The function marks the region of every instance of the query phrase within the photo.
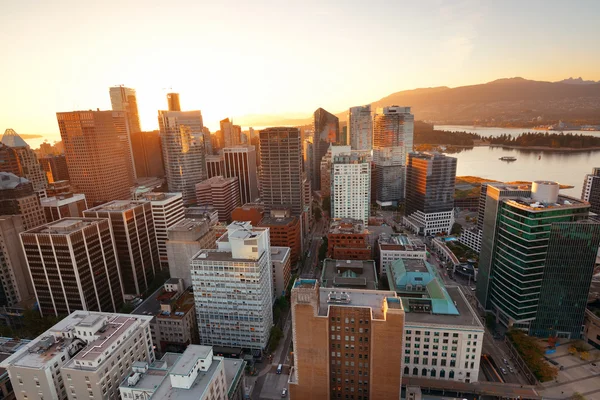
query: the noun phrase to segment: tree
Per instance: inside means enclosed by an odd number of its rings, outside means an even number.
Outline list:
[[[313,211],[314,216],[316,221],[318,222],[320,221],[322,217],[322,213],[320,208],[314,208]]]
[[[326,258],[328,249],[328,241],[326,236],[325,238],[324,236],[323,241],[319,249],[319,261],[323,261]]]
[[[452,227],[451,230],[451,234],[454,235],[458,235],[461,233],[462,229],[462,225],[456,222],[455,222]]]
[[[269,351],[272,352],[276,350],[282,337],[283,337],[283,331],[277,326],[273,326],[271,329],[270,334]]]
[[[322,203],[323,211],[327,212],[330,216],[331,214],[331,201],[330,196],[325,196],[322,201]]]

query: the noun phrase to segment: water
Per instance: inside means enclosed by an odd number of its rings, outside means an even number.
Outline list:
[[[567,133],[589,135],[595,136],[600,135],[600,131],[583,131],[579,130],[559,131],[550,131],[536,130],[528,128],[511,128],[489,127],[459,126],[461,125],[435,125],[434,129],[455,132],[465,132],[474,133],[486,137],[492,136],[495,137],[505,134],[512,136],[517,136],[522,133],[528,132],[541,133],[549,132],[550,133]]]
[[[460,152],[448,155],[458,158],[457,167],[457,176],[476,176],[506,182],[515,181],[552,180],[563,184],[575,186],[574,188],[561,190],[561,193],[575,197],[580,198],[585,174],[591,173],[593,167],[600,167],[600,150],[576,152],[536,151],[482,146],[464,150]],[[512,156],[518,159],[513,162],[509,162],[498,160],[503,156]]]

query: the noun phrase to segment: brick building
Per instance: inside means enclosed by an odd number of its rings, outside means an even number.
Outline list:
[[[265,215],[265,208],[263,204],[257,203],[248,203],[234,209],[231,215],[233,221],[250,221],[252,225],[258,225]]]
[[[351,259],[366,260],[372,259],[372,249],[369,242],[368,233],[364,226],[363,222],[359,220],[347,218],[341,219],[332,219],[327,237],[328,241],[328,256],[333,259],[353,260]]]
[[[270,241],[272,246],[289,247],[291,250],[290,259],[292,268],[295,269],[300,256],[301,248],[301,226],[299,217],[292,216],[289,209],[272,209],[268,217],[264,217],[258,225],[260,227],[265,227],[269,228]]]
[[[403,344],[404,313],[401,301],[394,292],[358,289],[322,288],[316,280],[304,279],[295,281],[291,296],[294,367],[291,371],[289,380],[290,399],[332,399],[345,398],[359,400],[373,399],[382,400],[396,400],[400,398],[402,374]]]

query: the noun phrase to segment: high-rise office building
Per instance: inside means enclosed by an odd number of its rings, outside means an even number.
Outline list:
[[[350,146],[332,146],[331,185],[331,208],[332,218],[351,218],[360,220],[367,226],[370,213],[371,177],[371,166],[366,154],[362,152],[350,151]]]
[[[21,177],[23,176],[23,172],[18,154],[17,154],[16,150],[0,142],[0,164],[2,167],[3,172],[9,172]]]
[[[137,98],[135,89],[129,88],[122,86],[115,87],[111,87],[109,91],[112,109],[114,111],[123,111],[127,112],[127,117],[129,124],[130,133],[132,134],[141,132],[141,127],[137,103]]]
[[[266,348],[273,322],[272,309],[272,274],[271,255],[268,229],[254,228],[247,222],[234,222],[227,227],[227,233],[217,240],[217,250],[203,250],[195,255],[191,261],[192,280],[201,342],[208,345],[246,349],[258,355]]]
[[[7,172],[0,172],[0,215],[20,215],[25,229],[29,229],[46,223],[44,212],[41,205],[39,195],[34,191],[33,186],[28,180]]]
[[[314,190],[321,190],[321,172],[320,168],[322,159],[325,155],[331,143],[332,144],[338,144],[340,139],[339,119],[334,115],[319,107],[314,113],[313,128],[314,126],[313,149],[313,159],[314,165],[313,170],[312,185]]]
[[[587,299],[600,239],[600,224],[589,219],[589,203],[559,194],[559,184],[546,181],[536,181],[531,184],[488,184],[477,286],[477,295],[481,304],[496,314],[497,321],[508,327],[523,329],[536,336],[553,336],[576,339],[581,335]]]
[[[202,249],[212,249],[216,248],[216,240],[214,231],[210,229],[211,223],[208,218],[197,219],[185,218],[168,229],[168,239],[166,243],[170,276],[173,278],[179,278],[183,280],[184,287],[188,289],[192,284],[191,271],[189,266],[191,258]]]
[[[0,305],[5,306],[11,306],[21,301],[33,297],[33,287],[31,282],[31,278],[28,272],[23,249],[20,242],[19,235],[25,228],[22,222],[22,217],[18,215],[4,215],[0,217],[0,278],[1,289],[0,298]]]
[[[272,277],[273,301],[275,301],[278,297],[285,296],[290,282],[291,274],[291,270],[290,247],[283,247],[271,246]]]
[[[303,190],[302,150],[300,132],[298,128],[284,127],[268,128],[260,131],[260,153],[261,160],[260,181],[260,197],[269,211],[271,207],[290,206],[293,215],[300,216],[304,212]]]
[[[43,208],[47,222],[52,222],[62,218],[75,217],[83,217],[83,212],[88,209],[86,199],[84,194],[65,193],[54,196],[41,199],[41,204]]]
[[[235,208],[240,206],[240,199],[238,177],[225,178],[221,176],[216,176],[200,183],[196,184],[196,192],[198,204],[204,206],[213,206],[217,209],[219,221],[223,222],[227,222],[231,221],[231,213]]]
[[[161,269],[166,268],[169,264],[166,242],[168,239],[168,230],[186,217],[181,193],[148,192],[137,197],[138,200],[145,200],[150,202],[151,206],[157,243]]]
[[[207,176],[207,180],[215,176],[224,176],[224,159],[222,154],[217,155],[207,155],[205,160],[206,164]]]
[[[353,150],[366,151],[371,151],[373,147],[373,121],[371,111],[371,105],[367,105],[363,106],[350,107],[348,114],[348,128],[349,144]]]
[[[238,180],[241,205],[255,201],[259,196],[257,176],[256,155],[254,146],[247,146],[225,147],[223,150],[224,168],[223,175],[226,178],[237,177]]]
[[[450,233],[454,220],[454,196],[456,176],[457,159],[436,153],[412,153],[408,154],[406,170],[406,199],[404,223],[415,233],[427,236],[442,232]]]
[[[236,127],[231,120],[228,118],[220,121],[220,131],[223,138],[223,148],[238,146],[241,142],[241,129],[238,130],[239,126]]]
[[[130,149],[124,145],[123,136],[128,137],[128,122],[126,113],[118,111],[76,111],[57,113],[58,124],[65,149],[65,153],[70,179],[77,192],[85,194],[89,206],[119,199],[126,199],[130,197],[130,188],[133,183],[132,167],[129,155]]]
[[[34,190],[41,195],[43,195],[47,185],[46,175],[42,167],[39,162],[35,153],[23,139],[12,129],[6,129],[1,141],[5,145],[13,149],[16,153],[19,159],[19,163],[21,167],[22,176],[31,182]]]
[[[181,111],[180,100],[180,98],[179,93],[168,93],[167,95],[168,111]]]
[[[331,196],[331,176],[332,154],[332,147],[331,144],[326,153],[321,160],[320,168],[321,182],[320,190],[321,198],[323,199]],[[338,147],[342,147],[346,148],[346,146],[335,146]],[[348,149],[349,152],[349,146]]]
[[[600,215],[600,167],[593,168],[593,169],[591,174],[587,174],[584,180],[581,199],[590,203],[590,211],[595,214]]]
[[[414,117],[409,107],[390,106],[378,109],[373,120],[373,159],[375,166],[375,174],[374,191],[377,203],[381,205],[393,205],[404,198],[405,182],[405,169],[407,154],[413,151]]]
[[[292,325],[294,366],[289,377],[290,399],[337,399],[352,394],[363,399],[396,400],[400,398],[402,376],[404,314],[402,303],[395,292],[363,289],[342,289],[321,287],[316,279],[298,279],[294,284],[291,296]]]
[[[202,116],[200,111],[160,111],[158,116],[164,163],[168,187],[170,192],[182,192],[184,204],[191,204],[195,202],[195,185],[206,179],[205,162],[205,154]]]
[[[123,286],[117,258],[115,242],[109,220],[104,219],[76,218],[65,218],[21,233],[21,238],[36,297],[42,315],[63,315],[79,310],[116,312],[123,303]]]
[[[78,310],[69,315],[9,357],[2,361],[2,367],[7,369],[18,400],[37,399],[119,399],[119,384],[132,375],[136,365],[154,363],[155,357],[149,326],[153,316],[122,314],[82,311]]]
[[[149,201],[135,200],[117,200],[84,211],[84,218],[104,218],[110,221],[115,241],[120,271],[123,282],[124,293],[129,294],[140,295],[144,293],[151,283],[156,273],[160,268],[160,263],[151,205]]]
[[[57,181],[66,180],[70,180],[66,158],[64,155],[48,155],[44,157],[39,159],[39,161],[46,174],[47,179],[48,183],[52,183]]]
[[[136,175],[138,178],[143,177],[164,177],[165,173],[164,166],[160,135],[158,130],[153,131],[143,131],[134,135],[135,139],[132,138],[132,149],[136,167]]]

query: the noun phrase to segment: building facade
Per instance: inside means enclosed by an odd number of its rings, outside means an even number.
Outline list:
[[[328,242],[328,249],[327,253],[330,258],[340,260],[369,260],[373,258],[372,249],[369,240],[369,234],[362,220],[347,218],[345,219],[332,219],[329,228],[327,236]]]
[[[191,261],[192,281],[201,343],[214,346],[231,347],[250,350],[252,354],[259,355],[266,348],[273,323],[272,308],[272,272],[271,255],[268,229],[254,228],[247,222],[234,222],[228,226],[227,233],[217,240],[217,250],[204,250],[196,254]]]
[[[374,190],[377,203],[383,206],[392,205],[404,199],[405,185],[405,170],[407,154],[413,151],[414,117],[409,107],[390,106],[378,109],[373,119],[373,159],[375,166],[375,174]]]
[[[184,204],[191,204],[195,202],[195,185],[206,179],[205,162],[205,151],[203,135],[203,120],[200,110],[196,111],[159,111],[158,117],[164,164],[169,192],[177,192],[182,193]]]
[[[123,305],[123,286],[110,222],[106,219],[66,218],[21,233],[21,239],[29,272],[31,277],[37,302],[42,315],[65,315],[77,310],[115,312]]]
[[[18,215],[4,215],[0,217],[0,280],[2,292],[0,294],[0,305],[5,306],[11,306],[28,299],[34,296],[33,288],[30,275],[29,275],[23,250],[20,242],[19,235],[25,228],[22,222],[22,217]]]
[[[332,218],[351,218],[363,221],[363,225],[367,225],[370,214],[371,174],[370,163],[364,153],[352,152],[338,152],[334,146],[332,153],[331,180],[331,213]]]
[[[593,169],[591,174],[587,174],[584,180],[581,199],[590,203],[590,211],[596,214],[600,215],[600,167],[594,168]]]
[[[449,233],[454,223],[454,197],[457,159],[436,153],[411,153],[408,156],[406,172],[406,199],[404,224],[415,233],[427,236],[442,232]]]
[[[409,236],[405,234],[393,234],[381,233],[379,236],[377,245],[379,257],[379,274],[385,276],[390,265],[395,261],[399,259],[416,259],[427,260],[427,246],[418,238],[413,236]]]
[[[292,215],[299,216],[304,212],[302,156],[301,138],[299,129],[295,128],[283,127],[279,128],[269,128],[260,131],[260,157],[261,161],[260,180],[260,196],[268,211],[273,207],[288,206],[292,209]]]
[[[221,176],[216,176],[199,183],[195,186],[198,205],[207,206],[212,206],[217,209],[219,221],[223,222],[227,222],[231,221],[231,213],[235,208],[240,206],[240,199],[238,177],[225,178]]]
[[[160,268],[160,262],[150,202],[138,200],[113,201],[84,211],[84,218],[103,218],[109,220],[114,237],[120,272],[123,283],[124,292],[128,294],[141,295],[146,291],[154,279],[156,273]]]
[[[291,215],[288,209],[284,209],[280,210],[272,209],[269,216],[264,217],[257,226],[269,229],[270,242],[272,246],[290,247],[290,259],[292,267],[295,269],[300,258],[301,252],[301,242],[302,238],[301,233],[301,222],[299,218]]]
[[[52,222],[62,218],[73,217],[82,217],[84,211],[88,209],[86,199],[84,194],[79,194],[67,193],[41,199],[41,203],[45,216],[47,222]]]
[[[477,284],[477,295],[481,303],[496,314],[497,321],[506,326],[526,330],[532,335],[545,337],[550,335],[565,338],[579,338],[582,332],[587,294],[589,290],[600,240],[600,223],[589,220],[589,203],[559,194],[559,184],[546,181],[535,181],[530,185],[488,184],[482,243]]]
[[[273,300],[281,296],[285,296],[290,282],[291,274],[291,266],[290,247],[282,247],[272,246],[271,249],[272,275]]]
[[[12,129],[6,129],[1,141],[5,145],[13,149],[18,157],[23,177],[31,182],[35,191],[43,197],[47,184],[46,174],[39,162],[35,153],[19,135]]]
[[[43,209],[41,205],[39,195],[34,191],[33,186],[27,179],[19,177],[11,173],[4,172],[0,172],[0,215],[20,215],[25,229],[29,229],[44,224],[46,221]]]
[[[140,149],[142,145],[141,127],[140,122],[137,104],[137,98],[135,89],[129,88],[122,86],[112,87],[109,90],[111,102],[112,110],[126,113],[128,129],[128,134],[120,139],[129,150],[128,153],[129,162],[132,167],[132,176],[134,180],[138,177],[144,177],[148,176],[145,167],[145,161],[142,154],[136,153],[133,149]]]
[[[404,328],[404,312],[401,301],[394,292],[356,289],[321,288],[317,280],[299,278],[294,284],[291,296],[292,329],[294,352],[294,360],[289,379],[290,399],[335,399],[353,396],[358,399],[396,400],[400,398],[402,376],[403,342],[402,332]]]
[[[169,263],[167,248],[166,243],[168,239],[168,230],[185,218],[185,210],[183,204],[182,193],[172,193],[150,192],[144,194],[139,197],[140,200],[145,200],[150,202],[154,224],[161,268],[166,268]]]
[[[350,107],[348,114],[348,129],[349,143],[352,149],[352,150],[367,151],[371,151],[373,147],[373,118],[371,112],[371,105],[367,105],[363,106]]]
[[[209,179],[215,176],[224,176],[224,159],[222,155],[207,155],[205,160],[206,164],[207,174],[207,178]]]
[[[259,196],[257,176],[256,153],[254,146],[247,146],[225,147],[222,151],[224,166],[223,176],[227,178],[237,177],[238,179],[240,198],[242,205],[256,200]]]
[[[183,280],[185,289],[192,286],[192,280],[190,266],[190,261],[195,254],[204,249],[212,249],[216,248],[216,240],[214,232],[210,229],[211,225],[210,220],[205,218],[199,219],[193,219],[185,218],[168,229],[168,238],[166,245],[169,264],[169,270],[171,278],[179,278]]]
[[[42,167],[45,172],[48,183],[64,180],[70,180],[66,158],[64,155],[47,155],[47,156],[40,158],[39,161]]]
[[[43,399],[75,400],[83,398],[108,399],[119,399],[119,383],[129,375],[135,362],[144,361],[151,364],[155,359],[151,338],[149,324],[151,317],[83,311],[75,311],[43,334],[21,348],[14,354],[0,363],[2,367],[7,369],[18,400]]]
[[[314,165],[313,169],[312,186],[314,190],[321,190],[321,172],[320,168],[322,159],[325,155],[331,143],[332,144],[338,144],[340,138],[339,119],[334,115],[319,107],[314,113],[313,118],[313,127],[314,131],[313,144],[313,159]]]
[[[127,113],[120,111],[74,111],[57,113],[58,124],[65,150],[65,154],[71,183],[75,188],[76,192],[85,194],[87,201],[90,206],[114,200],[130,198],[130,188],[133,183],[133,167],[131,163],[130,150],[123,138],[129,135]]]

